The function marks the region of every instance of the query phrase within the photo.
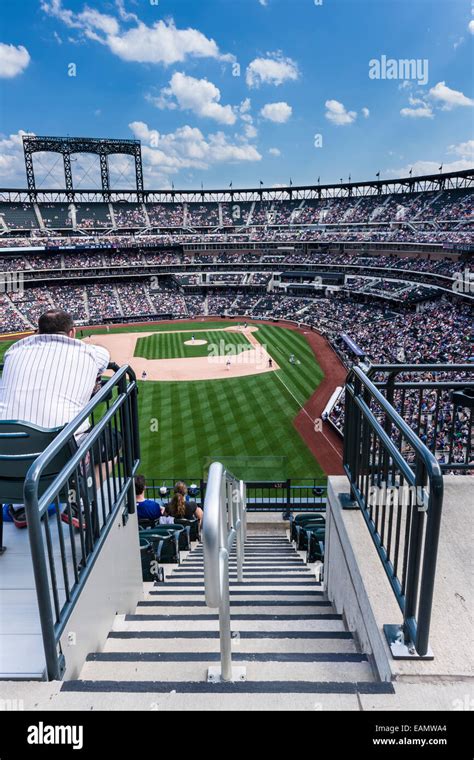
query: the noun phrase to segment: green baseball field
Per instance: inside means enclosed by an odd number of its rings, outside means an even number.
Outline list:
[[[110,328],[107,332],[93,331],[91,341],[108,346],[108,341],[116,340],[121,333],[152,333],[136,339],[130,363],[146,360],[147,380],[141,381],[141,368],[137,373],[139,380],[139,407],[142,457],[141,472],[148,478],[183,478],[194,481],[202,477],[206,464],[214,460],[223,461],[238,477],[250,480],[265,480],[325,478],[324,474],[293,425],[293,420],[321,382],[323,374],[310,347],[302,334],[278,326],[260,325],[252,334],[253,346],[247,336],[238,332],[228,332],[223,328],[230,327],[236,330],[236,322],[178,323],[171,324]],[[255,348],[257,341],[278,368],[257,374],[235,377],[221,364],[216,379],[159,381],[151,380],[148,366],[160,366],[160,360],[180,361],[183,367],[193,361],[207,362],[211,352],[221,357],[232,353],[238,357]],[[0,358],[10,344],[1,343]],[[84,331],[83,336],[89,336],[91,331]],[[112,360],[117,361],[112,348]]]

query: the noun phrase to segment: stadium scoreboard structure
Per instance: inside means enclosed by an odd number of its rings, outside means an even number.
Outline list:
[[[137,201],[142,203],[144,195],[143,171],[141,149],[141,141],[135,140],[66,137],[24,136],[23,138],[23,144],[28,190],[32,199],[35,197],[37,190],[34,169],[33,157],[34,153],[59,153],[63,156],[65,180],[65,188],[68,200],[74,201],[74,191],[71,161],[71,156],[76,153],[84,153],[95,154],[99,156],[103,200],[108,202],[110,198],[110,178],[108,160],[109,155],[130,155],[134,158]]]

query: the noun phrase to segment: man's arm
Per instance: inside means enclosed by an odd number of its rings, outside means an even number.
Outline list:
[[[97,371],[99,375],[103,373],[107,368],[110,361],[110,355],[109,351],[105,348],[101,346],[93,345],[89,347],[93,349],[97,367]]]

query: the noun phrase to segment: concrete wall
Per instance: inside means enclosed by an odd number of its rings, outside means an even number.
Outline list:
[[[137,514],[129,515],[127,525],[123,525],[121,510],[112,526],[103,548],[94,566],[61,638],[61,645],[66,661],[65,680],[77,678],[87,655],[102,650],[116,614],[130,614],[135,612],[137,601],[143,596],[143,587],[138,535]]]
[[[325,580],[326,590],[338,613],[345,616],[348,626],[358,637],[363,651],[371,656],[381,680],[427,681],[440,678],[449,681],[471,681],[474,677],[473,619],[474,599],[472,536],[474,524],[474,480],[467,476],[445,476],[445,488],[430,634],[430,645],[434,656],[433,660],[394,660],[383,633],[383,624],[401,624],[402,616],[362,515],[358,510],[342,510],[338,496],[349,491],[348,479],[343,477],[329,477],[328,492]]]

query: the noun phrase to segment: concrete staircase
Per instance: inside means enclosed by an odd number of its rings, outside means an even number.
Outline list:
[[[201,709],[358,709],[357,702],[362,694],[393,694],[393,685],[376,681],[366,655],[359,652],[352,634],[346,630],[342,619],[327,600],[311,566],[307,565],[282,533],[263,532],[248,534],[243,584],[237,582],[235,559],[231,558],[231,613],[233,637],[233,664],[246,667],[246,680],[233,683],[207,683],[207,667],[219,664],[219,612],[206,607],[204,594],[202,545],[197,545],[178,566],[165,566],[172,569],[164,584],[144,584],[144,599],[139,602],[135,614],[118,617],[102,651],[89,655],[78,680],[63,682],[55,708],[96,709],[173,709],[179,703],[182,709],[196,709],[196,694]]]

